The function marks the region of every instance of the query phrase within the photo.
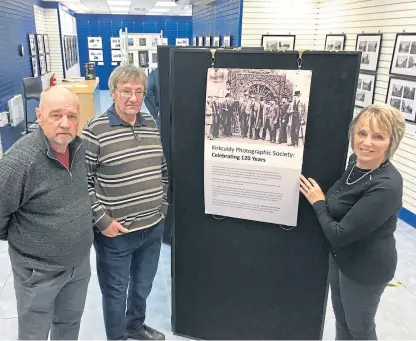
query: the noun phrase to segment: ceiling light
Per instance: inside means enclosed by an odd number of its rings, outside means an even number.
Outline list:
[[[149,10],[149,12],[158,12],[162,13],[170,11],[170,8],[151,8],[153,9]]]
[[[131,1],[129,0],[119,0],[121,1],[115,0],[107,0],[107,4],[110,6],[129,6],[131,5]]]
[[[158,7],[174,7],[178,5],[173,1],[159,1],[153,6]]]
[[[114,6],[109,6],[110,11],[111,10],[120,11],[127,11],[131,8],[130,7]]]

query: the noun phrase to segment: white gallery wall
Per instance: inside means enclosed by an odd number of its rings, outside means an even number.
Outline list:
[[[63,47],[64,36],[68,35],[69,36],[77,36],[77,29],[76,18],[64,11],[60,7],[59,11],[59,15],[61,28],[61,43]],[[80,65],[81,64],[77,63],[65,71],[66,78],[76,77],[80,77]],[[65,54],[62,59],[64,63],[62,67],[66,68]],[[78,58],[79,61],[79,55]]]
[[[396,34],[404,32],[416,33],[416,1],[396,0],[327,0],[323,1],[303,0],[244,0],[243,7],[242,34],[242,46],[261,46],[261,34],[296,34],[295,49],[305,49],[324,50],[326,34],[346,34],[346,50],[355,51],[357,34],[364,33],[383,33],[380,58],[377,74],[374,102],[385,102],[388,86],[390,65],[392,57]],[[395,165],[400,171],[404,179],[404,187],[403,206],[407,209],[416,214],[416,135],[407,133],[393,160]]]

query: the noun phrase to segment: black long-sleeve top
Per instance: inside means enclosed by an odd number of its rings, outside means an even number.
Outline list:
[[[321,226],[331,246],[331,251],[340,270],[344,275],[358,282],[365,284],[376,284],[390,281],[394,276],[397,263],[397,253],[395,243],[394,232],[396,228],[398,212],[402,206],[403,180],[397,169],[387,160],[376,170],[360,179],[368,170],[360,169],[355,166],[354,157],[342,176],[328,191],[326,195],[326,201],[318,201],[313,206]],[[351,185],[346,184],[347,177],[349,183],[359,180]]]

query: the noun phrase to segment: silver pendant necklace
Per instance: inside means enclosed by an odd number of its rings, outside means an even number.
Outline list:
[[[363,179],[366,176],[370,174],[378,168],[371,170],[365,173],[359,178],[352,182],[349,181],[350,175],[351,177],[352,172],[356,167],[356,165],[354,165],[351,169],[350,173],[349,174],[346,179],[345,184],[348,185],[352,185]],[[370,181],[371,179],[371,174],[370,176]]]

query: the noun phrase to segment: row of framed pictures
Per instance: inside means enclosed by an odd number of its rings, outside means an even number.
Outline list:
[[[230,47],[231,45],[231,35],[227,35],[222,37],[222,45],[221,42],[221,37],[219,36],[213,36],[215,37],[207,36],[203,36],[193,37],[192,44],[192,46],[219,47]]]
[[[63,41],[64,47],[63,47],[65,59],[65,64],[66,70],[70,69],[73,66],[79,63],[78,56],[77,36],[75,36],[65,35]]]
[[[47,54],[36,56],[38,55],[32,56],[31,57],[31,64],[33,77],[38,77],[39,75],[43,75],[47,73],[51,72],[51,62],[50,55],[48,52]]]
[[[29,41],[30,54],[31,56],[42,55],[50,53],[49,44],[49,39],[47,34],[30,34],[28,35]]]
[[[390,77],[388,87],[386,102],[400,111],[407,122],[416,123],[416,80],[398,78],[394,77]],[[363,108],[373,103],[375,91],[376,75],[372,74],[360,73],[359,76],[355,101],[355,106]]]

